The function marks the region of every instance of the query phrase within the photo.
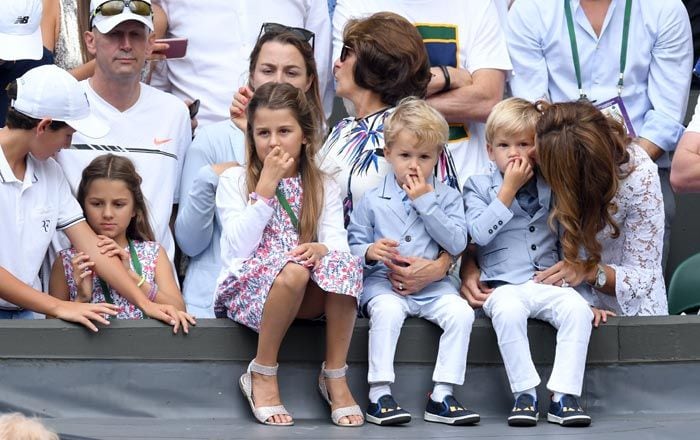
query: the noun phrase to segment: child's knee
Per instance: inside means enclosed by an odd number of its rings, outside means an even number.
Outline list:
[[[475,319],[475,314],[473,309],[468,304],[468,303],[460,298],[459,301],[454,301],[447,310],[446,319],[449,325],[463,325],[467,328],[471,328]]]
[[[505,300],[506,301],[491,302],[489,311],[492,321],[515,322],[525,320],[527,320],[529,314],[527,310],[520,302]]]
[[[405,319],[406,315],[403,305],[398,298],[393,298],[392,295],[379,295],[371,300],[368,309],[370,313],[370,324],[371,328],[388,327],[401,327]]]
[[[310,274],[309,270],[300,265],[293,263],[287,263],[279,273],[275,279],[274,286],[278,288],[283,289],[286,291],[303,293],[305,290],[310,278]]]
[[[561,318],[566,320],[579,323],[582,325],[588,325],[592,326],[592,321],[594,316],[590,306],[585,300],[582,299],[578,300],[565,302],[564,308],[564,316]]]

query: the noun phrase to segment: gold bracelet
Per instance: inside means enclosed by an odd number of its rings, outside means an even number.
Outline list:
[[[142,286],[145,282],[146,281],[145,274],[143,275],[141,275],[141,277],[137,285],[138,288],[142,287]]]

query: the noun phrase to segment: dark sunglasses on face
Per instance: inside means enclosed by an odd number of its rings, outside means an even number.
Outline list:
[[[90,28],[92,28],[92,23],[95,17],[99,14],[106,17],[121,14],[125,7],[129,7],[129,10],[134,14],[146,17],[152,15],[152,8],[150,4],[142,0],[108,0],[95,8],[90,18]]]
[[[354,52],[354,49],[351,47],[345,44],[344,44],[341,50],[340,57],[339,57],[341,62],[344,62],[350,52]]]
[[[295,27],[290,27],[282,24],[276,23],[263,23],[258,37],[258,41],[263,35],[270,33],[278,34],[285,32],[289,32],[294,34],[310,44],[313,50],[314,46],[315,35],[313,32],[303,28]]]

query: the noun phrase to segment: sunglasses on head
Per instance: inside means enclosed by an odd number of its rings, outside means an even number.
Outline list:
[[[258,41],[263,35],[270,33],[277,34],[288,32],[294,34],[310,44],[313,50],[314,46],[315,34],[311,31],[303,28],[297,27],[290,27],[282,24],[276,23],[263,23],[258,37]]]
[[[344,43],[340,53],[340,61],[343,62],[345,61],[347,57],[350,52],[354,52],[353,48],[345,44]]]
[[[95,17],[99,14],[106,17],[109,16],[114,16],[122,13],[125,7],[128,7],[130,11],[134,14],[147,17],[152,15],[152,8],[150,4],[142,0],[108,0],[95,8],[90,18],[90,28],[92,28],[92,24]]]

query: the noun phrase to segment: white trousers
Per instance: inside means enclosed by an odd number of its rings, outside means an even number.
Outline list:
[[[535,387],[541,382],[532,360],[527,333],[527,318],[534,318],[548,322],[557,329],[557,341],[554,364],[547,388],[552,391],[580,396],[581,394],[588,344],[592,328],[593,314],[589,305],[573,288],[563,288],[529,281],[520,285],[506,285],[496,288],[491,294],[483,306],[484,312],[491,318],[512,391],[518,393]]]
[[[368,383],[384,382],[393,383],[395,379],[393,364],[397,343],[404,320],[409,316],[422,318],[434,323],[444,330],[440,339],[435,369],[432,377],[433,381],[459,385],[463,384],[466,370],[467,354],[472,326],[474,319],[474,312],[465,300],[454,294],[445,294],[425,302],[419,302],[393,294],[381,294],[371,299],[366,308],[370,317]]]

